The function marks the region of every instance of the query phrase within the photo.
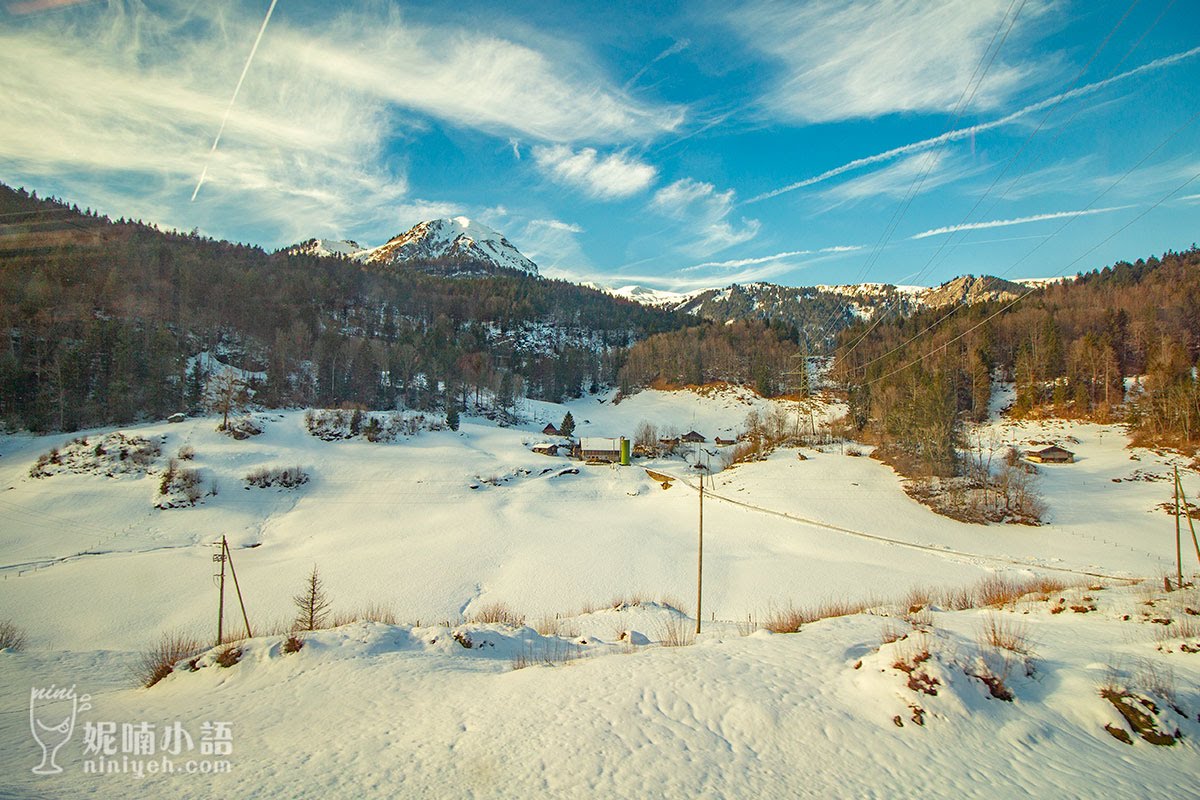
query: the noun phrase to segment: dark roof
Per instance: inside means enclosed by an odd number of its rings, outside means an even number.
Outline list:
[[[552,424],[547,424],[543,430],[543,434],[550,435],[561,435],[560,431]]]
[[[688,442],[705,442],[706,438],[701,434],[693,430],[685,434],[681,438],[682,440]]]
[[[1072,452],[1056,445],[1052,445],[1040,450],[1029,451],[1038,455],[1050,455],[1055,454],[1074,455]]]

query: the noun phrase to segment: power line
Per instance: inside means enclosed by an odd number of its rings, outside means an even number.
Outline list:
[[[906,194],[858,273],[853,283],[860,283],[874,265],[937,162],[940,153],[950,141],[949,135],[956,127],[966,109],[973,100],[986,75],[1013,28],[1027,0],[1022,0],[1005,29],[1005,23],[1017,0],[1013,0],[998,25],[988,46],[982,54],[973,74],[964,88],[956,105],[953,117],[939,138],[939,144],[927,152],[923,172],[913,180]],[[825,337],[838,317],[837,312],[832,312],[815,338],[819,341]],[[1002,29],[1004,34],[996,48],[991,47]]]
[[[1200,115],[1198,110],[1186,121],[1105,189],[1077,213],[1070,217],[1052,233],[1043,239],[1000,274],[1006,275],[1044,246],[1048,241],[1056,236],[1093,206],[1193,123]],[[922,330],[894,348],[853,368],[857,370],[865,370],[871,365],[886,358],[907,346],[939,325],[958,311],[962,306],[956,305],[949,311]],[[871,326],[842,357],[845,358],[875,327]],[[1040,287],[1034,287],[1021,297],[1026,296]]]
[[[934,349],[894,370],[862,384],[867,387],[897,374],[920,362],[960,340],[970,333],[986,324],[1018,303],[1040,288],[1033,287],[978,323]],[[1197,172],[1107,237],[1090,248],[1063,268],[1056,277],[1061,277],[1066,271],[1100,247],[1107,243],[1193,182],[1200,178],[1200,172]],[[1192,119],[1200,114],[1199,111]]]
[[[1076,75],[1069,88],[1059,94],[1056,101],[1052,104],[1033,131],[1026,137],[1018,149],[1008,160],[1004,167],[958,224],[963,225],[968,221],[1017,161],[1068,95],[1076,89],[1089,69],[1140,1],[1132,0],[1125,12],[1114,25]],[[917,283],[926,275],[945,248],[954,241],[959,232],[957,231],[942,241],[913,280]],[[882,322],[890,308],[888,303],[875,317],[871,324],[851,345],[844,355],[848,355]],[[1019,174],[1000,199],[1007,195],[1017,181],[1029,172],[1035,162],[1030,162]],[[1117,69],[1140,43],[1145,33],[1105,78],[1111,78]],[[1068,125],[1081,112],[1077,111],[1064,125]],[[951,251],[958,245],[953,244]]]

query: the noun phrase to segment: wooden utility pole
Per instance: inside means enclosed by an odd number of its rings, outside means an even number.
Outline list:
[[[231,552],[229,549],[225,535],[222,538],[222,550],[223,554],[228,561],[239,603],[243,617],[247,638],[252,638],[252,634],[237,576]]]
[[[218,620],[218,627],[216,644],[219,646],[223,643],[223,622],[224,600],[225,574],[225,556],[224,537],[223,537],[220,552],[213,556],[213,560],[220,563],[219,601]]]
[[[1174,469],[1175,485],[1175,500],[1174,504],[1176,535],[1177,567],[1177,576],[1176,589],[1182,589],[1182,574],[1180,512],[1180,482],[1177,465]]]
[[[1178,471],[1176,466],[1176,489],[1180,497],[1195,549],[1198,562],[1200,562],[1200,540],[1198,540],[1187,499],[1182,486],[1181,480],[1178,475]]]
[[[702,602],[703,549],[703,510],[704,480],[702,474],[700,482],[699,503],[699,521],[698,554],[697,591],[696,622],[696,632],[698,635],[701,631],[702,614],[701,612]]]

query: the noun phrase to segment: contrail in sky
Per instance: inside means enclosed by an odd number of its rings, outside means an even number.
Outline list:
[[[1010,226],[1055,219],[1107,213],[1126,209],[1132,207],[1128,205],[1122,206],[1074,211],[1055,212],[1010,219],[968,223],[926,230],[910,237],[911,241],[944,234],[967,230],[975,230]]]
[[[211,158],[217,147],[239,92],[266,28],[278,0],[272,0],[236,85],[207,158],[200,177],[191,198],[191,203],[195,200],[201,186],[205,179]]]
[[[978,133],[1008,124],[1024,116],[1050,107],[1061,101],[1089,93],[1130,77],[1152,70],[1171,65],[1200,53],[1200,46],[1187,51],[1161,58],[1112,77],[1083,86],[1024,107],[998,119],[965,128],[954,130],[942,135],[900,146],[878,154],[857,159],[817,175],[759,195],[748,199],[745,204],[753,203],[822,182],[857,168],[893,159],[909,153],[928,149],[944,141],[955,141],[974,136]]]

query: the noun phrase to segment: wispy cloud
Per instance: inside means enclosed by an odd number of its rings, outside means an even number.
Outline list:
[[[978,173],[983,167],[963,164],[956,158],[944,152],[926,152],[911,155],[889,166],[852,179],[827,189],[822,195],[836,205],[872,198],[901,199],[912,193],[920,194]]]
[[[551,218],[541,218],[528,221],[516,236],[509,236],[525,255],[537,263],[542,274],[551,277],[570,278],[591,267],[591,263],[576,237],[585,231],[580,225]]]
[[[729,12],[728,21],[750,46],[758,49],[781,65],[781,75],[762,101],[774,115],[809,123],[873,117],[900,112],[941,112],[951,110],[972,78],[1000,23],[1012,7],[1010,0],[952,0],[948,2],[821,0],[799,3],[786,0],[758,0]],[[1020,87],[1034,69],[1004,56],[997,58],[974,99],[975,108],[993,108]],[[1024,3],[1021,20],[1026,23],[1046,8],[1047,2]]]
[[[584,233],[584,229],[577,224],[564,222],[556,219],[533,219],[527,225],[532,228],[539,227],[576,234]]]
[[[1088,84],[1028,105],[994,120],[950,131],[940,136],[923,139],[872,155],[855,159],[816,175],[752,197],[745,203],[754,203],[826,181],[851,171],[874,164],[893,160],[900,157],[939,146],[946,142],[964,140],[986,131],[1011,124],[1029,115],[1052,107],[1059,103],[1093,93],[1111,85],[1148,72],[1177,64],[1200,54],[1200,46],[1192,49],[1158,59],[1107,79]]]
[[[968,223],[937,228],[924,231],[910,237],[910,241],[962,231],[997,228],[1071,217],[1085,216],[1108,213],[1133,207],[1128,205],[1114,207],[1056,212],[1008,219]]]
[[[576,151],[565,145],[540,145],[533,148],[532,153],[535,161],[541,170],[558,183],[580,189],[590,196],[607,200],[625,198],[645,190],[652,184],[657,175],[656,168],[622,152],[614,153],[601,157],[595,148],[586,147]]]
[[[71,13],[28,15],[12,26],[0,26],[0,95],[6,99],[0,127],[0,156],[7,178],[49,187],[71,185],[73,199],[112,211],[237,239],[245,231],[264,243],[284,244],[312,235],[351,235],[366,239],[395,233],[401,209],[458,205],[439,198],[411,199],[405,157],[394,148],[434,120],[512,139],[623,141],[674,129],[682,117],[681,108],[636,101],[607,81],[588,56],[569,47],[546,52],[478,30],[414,24],[376,5],[323,19],[276,14],[261,44],[208,171],[204,190],[191,208],[186,204],[261,20],[262,8],[177,1],[165,5],[117,4],[76,8]]]
[[[23,0],[18,2],[9,2],[6,8],[10,14],[17,15],[35,14],[47,11],[64,9],[71,6],[94,2],[97,0]]]
[[[804,256],[820,254],[833,254],[851,252],[863,249],[861,245],[839,245],[816,249],[811,249],[780,252],[772,255],[720,261],[709,261],[681,269],[684,273],[709,269],[741,269],[746,267],[778,262]]]
[[[682,52],[690,46],[690,40],[686,39],[680,39],[658,54],[649,62],[635,73],[624,85],[624,89],[628,90],[651,68],[656,64],[669,57]]]
[[[682,247],[684,251],[700,254],[713,253],[753,239],[761,228],[759,220],[742,218],[736,225],[728,219],[734,207],[736,194],[733,189],[718,191],[713,184],[688,178],[684,178],[657,190],[650,207],[671,218],[686,223]]]

